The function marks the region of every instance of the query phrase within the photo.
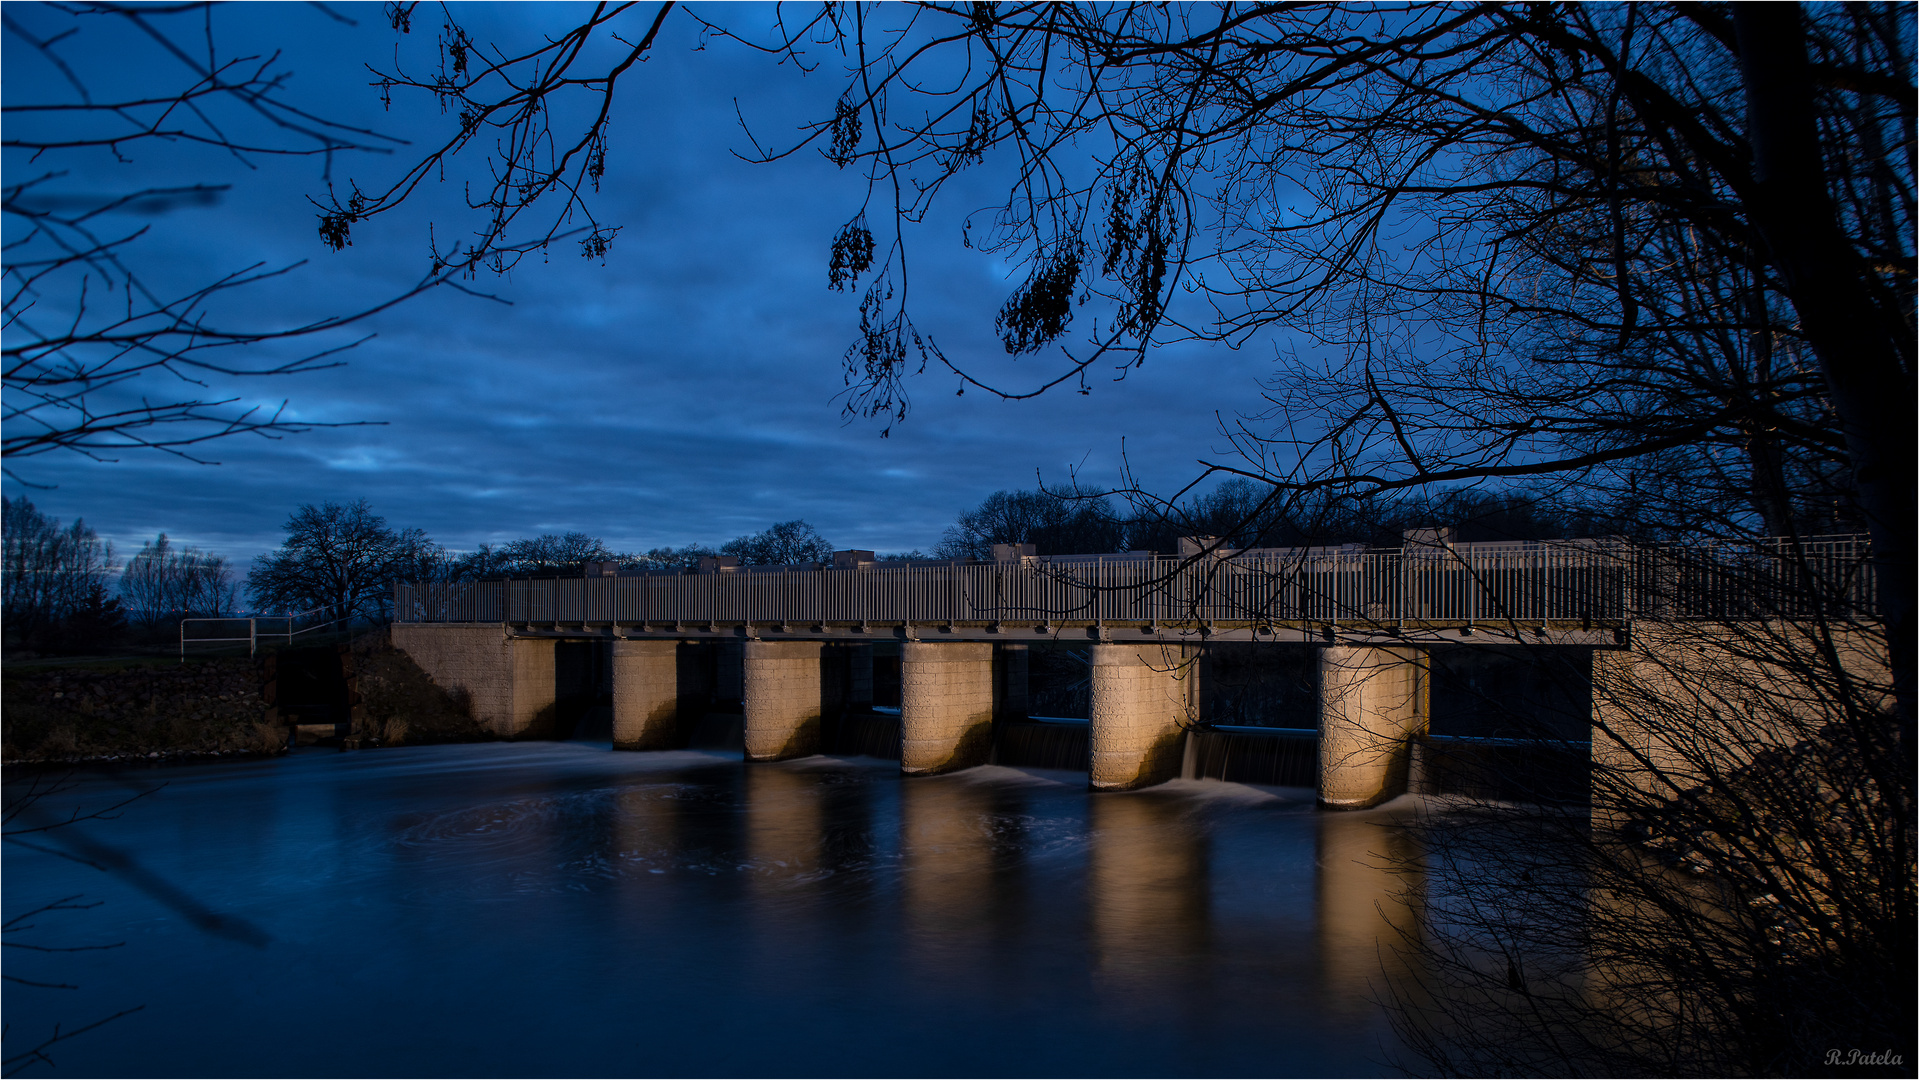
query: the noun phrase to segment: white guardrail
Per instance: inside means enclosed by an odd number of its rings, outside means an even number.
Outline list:
[[[260,642],[283,640],[290,646],[297,637],[350,621],[345,618],[333,618],[302,627],[297,624],[302,620],[329,614],[331,608],[317,608],[310,611],[293,614],[273,616],[199,617],[182,619],[180,623],[180,660],[185,661],[188,645],[247,642],[250,656],[256,655]],[[245,634],[237,636],[189,636],[189,626],[238,629],[244,625]]]

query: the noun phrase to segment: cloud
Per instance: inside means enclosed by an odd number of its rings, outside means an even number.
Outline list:
[[[208,378],[210,393],[239,395],[307,422],[368,422],[277,439],[230,439],[207,447],[218,467],[130,451],[109,464],[54,454],[15,464],[54,490],[26,492],[47,512],[86,520],[127,547],[158,531],[244,560],[277,543],[280,524],[299,503],[368,498],[379,513],[457,548],[551,531],[585,530],[624,550],[723,540],[803,517],[837,545],[889,550],[931,546],[956,513],[997,489],[1066,482],[1070,468],[1094,484],[1118,482],[1122,451],[1147,482],[1177,487],[1218,444],[1216,410],[1251,401],[1265,361],[1253,351],[1163,348],[1143,368],[1097,372],[1089,397],[1063,389],[1031,402],[1002,402],[936,370],[912,381],[913,415],[883,440],[876,425],[841,417],[841,355],[857,330],[857,296],[828,290],[824,262],[833,233],[859,208],[863,185],[808,151],[773,166],[744,163],[734,101],[762,137],[786,136],[836,94],[831,77],[806,77],[718,41],[699,52],[691,23],[676,22],[617,102],[600,214],[622,228],[602,266],[562,244],[500,279],[473,282],[505,303],[444,291],[396,307],[340,338],[372,333],[333,370],[284,379]],[[322,188],[315,161],[260,159],[247,165],[168,151],[126,163],[88,159],[67,181],[71,193],[190,181],[233,185],[221,201],[170,207],[141,242],[140,256],[154,277],[184,284],[253,264],[302,266],[217,314],[255,326],[286,325],[355,309],[404,289],[424,271],[428,222],[419,212],[366,224],[342,253],[321,248],[308,195]],[[445,135],[451,119],[415,101],[383,113],[361,63],[383,58],[393,36],[378,19],[347,27],[291,4],[220,13],[253,49],[283,48],[297,88],[315,105],[412,140],[393,157],[335,161],[334,183],[390,176],[407,154]],[[916,317],[950,355],[1009,388],[1034,386],[1059,358],[1007,358],[992,330],[992,315],[1023,271],[958,241],[966,215],[991,197],[990,177],[968,178],[912,240]],[[429,191],[436,237],[458,235],[457,187]],[[479,16],[510,24],[554,15],[503,4]],[[257,348],[257,360],[291,360],[314,342]],[[33,89],[23,65],[6,85],[10,97]]]

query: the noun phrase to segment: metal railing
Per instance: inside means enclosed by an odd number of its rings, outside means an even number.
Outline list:
[[[1191,561],[1160,556],[1079,556],[996,563],[867,564],[857,569],[751,567],[710,573],[659,573],[618,577],[395,584],[395,619],[406,622],[589,623],[1103,623],[1383,623],[1675,619],[1733,619],[1860,615],[1873,609],[1872,570],[1863,536],[1740,544],[1647,545],[1607,539],[1378,549],[1265,549]]]
[[[255,656],[262,639],[271,642],[283,639],[290,646],[297,637],[350,621],[350,618],[336,618],[317,622],[304,627],[297,626],[300,620],[327,614],[332,609],[319,608],[294,614],[274,616],[201,617],[181,619],[180,624],[180,660],[184,662],[188,645],[247,642],[250,656]],[[242,636],[188,636],[189,624],[216,624],[237,629],[242,624],[247,632]]]

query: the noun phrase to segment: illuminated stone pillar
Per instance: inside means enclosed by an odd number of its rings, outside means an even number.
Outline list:
[[[613,641],[612,645],[613,743],[614,749],[655,750],[682,747],[691,722],[705,711],[706,689],[696,645],[672,641]]]
[[[749,761],[774,761],[816,754],[819,750],[822,707],[821,643],[801,641],[768,642],[748,640],[743,649],[744,758]]]
[[[1179,646],[1099,644],[1091,647],[1091,716],[1089,726],[1089,784],[1096,790],[1124,790],[1158,783],[1178,777],[1182,760],[1184,733],[1191,710],[1191,669]]]
[[[1423,649],[1401,647],[1331,646],[1319,650],[1319,724],[1318,801],[1323,808],[1358,809],[1376,805],[1407,792],[1412,736],[1425,732],[1429,716],[1429,658]]]
[[[985,764],[990,756],[994,697],[993,645],[989,644],[906,642],[902,647],[901,688],[902,772],[913,775],[938,773]]]

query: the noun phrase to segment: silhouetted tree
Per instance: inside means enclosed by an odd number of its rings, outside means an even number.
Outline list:
[[[363,499],[351,504],[304,504],[291,515],[284,526],[287,535],[280,548],[257,559],[247,578],[249,596],[257,610],[275,612],[322,610],[330,620],[384,620],[391,606],[390,583],[417,557],[425,538],[416,531],[396,532]]]
[[[715,549],[701,544],[689,544],[679,548],[658,547],[637,555],[624,555],[619,557],[621,568],[642,571],[654,571],[684,569],[697,566],[701,559],[719,554]]]
[[[998,491],[987,497],[979,506],[961,513],[955,525],[947,528],[934,553],[941,558],[990,558],[993,544],[1033,544],[1041,555],[1103,553],[1124,550],[1125,527],[1104,498],[1070,498],[1043,490],[1033,491]]]
[[[135,620],[152,630],[189,616],[218,617],[233,610],[237,599],[232,569],[225,558],[190,546],[177,550],[163,531],[155,540],[144,543],[140,552],[131,557],[120,575],[119,597]]]
[[[586,562],[615,560],[617,556],[606,548],[602,540],[574,530],[563,534],[545,534],[535,538],[512,541],[499,546],[497,553],[508,573],[518,575],[578,574]]]
[[[775,524],[760,533],[738,537],[721,546],[720,553],[738,557],[743,565],[775,565],[808,562],[831,561],[833,548],[815,529],[803,520],[794,520]]]
[[[3,607],[7,636],[36,648],[61,647],[69,643],[62,630],[65,623],[79,615],[86,625],[111,632],[119,617],[118,608],[107,591],[106,581],[114,571],[112,544],[102,540],[79,518],[64,529],[58,520],[44,515],[27,498],[0,498],[0,581],[4,586]]]

